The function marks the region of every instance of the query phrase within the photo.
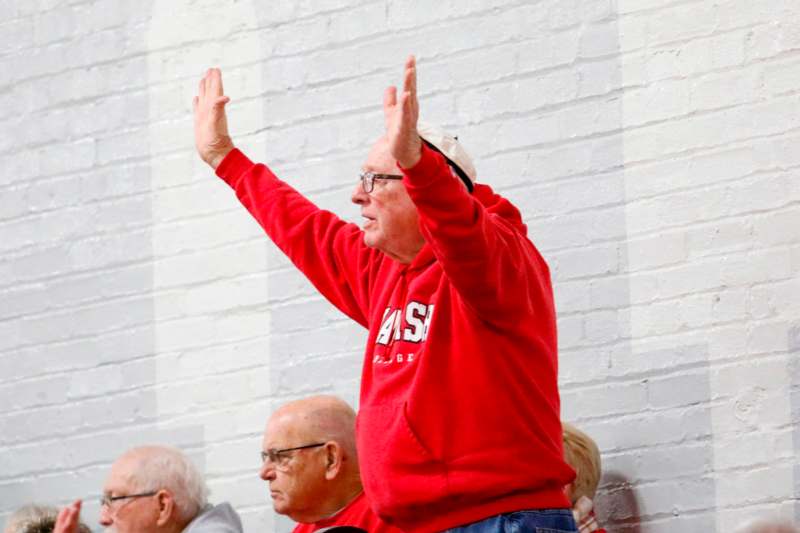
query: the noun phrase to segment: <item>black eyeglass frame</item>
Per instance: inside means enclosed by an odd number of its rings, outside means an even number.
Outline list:
[[[159,493],[156,491],[148,491],[148,492],[126,495],[112,496],[104,495],[99,499],[101,507],[106,507],[110,508],[114,502],[127,499],[131,499],[136,498],[153,496]]]
[[[278,464],[280,459],[280,454],[288,452],[325,446],[327,442],[321,442],[294,447],[276,450],[269,450],[260,452],[262,463],[266,463],[268,458],[273,464]]]
[[[370,171],[359,173],[361,181],[362,188],[365,193],[370,194],[374,189],[374,183],[376,179],[391,180],[403,180],[403,175],[375,173]]]

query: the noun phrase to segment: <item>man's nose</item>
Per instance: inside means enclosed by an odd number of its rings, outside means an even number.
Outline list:
[[[100,517],[99,522],[101,526],[107,527],[113,524],[113,520],[107,506],[105,505],[101,505],[100,510]]]
[[[271,461],[267,460],[268,461],[263,462],[259,473],[260,478],[266,481],[270,481],[275,479],[275,470],[274,466]]]
[[[356,184],[352,192],[351,197],[351,202],[355,204],[360,205],[365,204],[369,199],[369,194],[365,193],[360,179]]]

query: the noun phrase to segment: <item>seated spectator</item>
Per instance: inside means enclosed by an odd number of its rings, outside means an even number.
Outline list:
[[[207,504],[207,489],[203,478],[188,458],[179,449],[163,446],[146,446],[129,450],[114,462],[105,484],[101,501],[100,524],[118,533],[242,533],[242,526],[237,514],[229,504],[225,503],[213,506]],[[81,503],[79,499],[72,505],[60,511],[54,533],[78,533],[78,519]]]
[[[565,491],[573,507],[573,512],[579,533],[594,532],[605,533],[604,529],[600,528],[596,521],[593,508],[593,501],[601,474],[601,462],[599,450],[596,444],[588,435],[566,422],[562,422],[563,442],[565,460],[576,472],[576,478],[565,487]]]
[[[20,533],[24,532],[27,526],[32,523],[47,519],[51,517],[55,517],[58,513],[58,509],[54,507],[35,505],[31,504],[20,508],[15,511],[9,516],[3,531],[5,533]]]
[[[355,442],[355,412],[347,403],[333,396],[316,396],[288,403],[278,408],[268,421],[263,438],[261,478],[268,481],[275,511],[299,522],[293,533],[308,533],[322,529],[335,528],[342,531],[353,531],[357,528],[373,533],[400,532],[383,522],[373,513],[363,493]]]
[[[14,512],[9,518],[4,529],[4,533],[51,533],[55,530],[57,516],[59,512],[56,507],[33,505],[27,505]],[[91,530],[84,523],[75,523],[76,528],[75,531],[79,533],[91,533]]]

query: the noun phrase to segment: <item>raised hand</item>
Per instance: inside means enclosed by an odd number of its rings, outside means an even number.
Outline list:
[[[384,94],[383,106],[387,138],[392,155],[404,169],[412,167],[419,161],[421,155],[422,142],[417,132],[417,122],[419,114],[419,105],[417,97],[416,78],[416,65],[414,56],[409,56],[405,64],[404,76],[402,93],[398,96],[396,87],[392,86],[387,88]]]
[[[58,514],[54,528],[52,533],[78,533],[79,529],[79,522],[81,506],[81,500],[78,500],[69,506],[62,508]]]
[[[215,67],[209,70],[199,83],[198,95],[193,98],[194,120],[194,130],[196,147],[201,159],[215,169],[234,146],[228,132],[227,120],[224,106],[231,100],[223,93],[221,71]]]

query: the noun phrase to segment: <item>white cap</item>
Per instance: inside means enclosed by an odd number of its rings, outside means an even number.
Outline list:
[[[476,181],[477,173],[470,157],[465,150],[456,137],[451,135],[438,126],[423,122],[418,120],[417,127],[417,131],[420,137],[431,147],[442,154],[445,157],[457,176],[463,180],[469,191],[472,191],[474,182]]]

